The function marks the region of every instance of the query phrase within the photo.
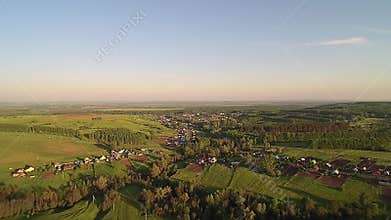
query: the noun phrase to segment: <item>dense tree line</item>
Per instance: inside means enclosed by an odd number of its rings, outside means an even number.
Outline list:
[[[114,147],[115,148],[122,145],[126,145],[133,144],[131,145],[140,144],[145,144],[147,140],[151,139],[152,138],[144,133],[138,132],[134,132],[128,129],[122,128],[112,128],[110,129],[103,129],[97,130],[91,133],[85,134],[86,137],[93,140],[98,143],[101,144]]]
[[[30,126],[28,129],[29,132],[34,133],[40,133],[47,134],[64,136],[75,137],[80,137],[80,134],[78,130],[74,129],[59,127],[40,126]]]
[[[84,138],[85,137],[94,141],[101,144],[115,148],[122,145],[126,145],[133,144],[131,145],[140,144],[144,144],[151,139],[151,136],[141,132],[134,132],[128,129],[124,128],[108,128],[106,129],[100,129],[95,131],[91,133],[84,134]],[[56,127],[37,125],[30,126],[14,124],[0,124],[0,131],[11,132],[21,132],[41,134],[57,135],[62,136],[82,138],[82,136],[79,131],[80,130],[70,128]]]
[[[23,192],[15,186],[5,185],[0,186],[0,218],[18,215],[33,215],[40,212],[56,208],[66,208],[71,206],[83,199],[92,199],[92,195],[103,198],[104,202],[101,205],[102,210],[107,210],[110,205],[111,200],[115,198],[110,191],[123,187],[127,184],[141,184],[147,186],[152,184],[151,178],[142,174],[131,172],[128,176],[122,177],[107,177],[103,176],[97,177],[90,177],[83,181],[67,182],[69,183],[58,189],[48,189],[42,192]]]
[[[356,130],[351,130],[328,133],[299,133],[291,132],[273,133],[269,133],[265,135],[265,139],[273,143],[273,142],[283,143],[302,142],[307,143],[309,147],[315,148],[330,149],[353,149],[368,150],[385,151],[391,150],[391,131],[380,131],[382,132],[369,131],[354,129]]]
[[[350,126],[346,123],[291,123],[289,124],[281,124],[273,126],[265,126],[264,131],[266,132],[275,133],[288,132],[299,133],[303,132],[308,133],[327,133],[341,131],[348,130]]]
[[[336,202],[326,206],[317,205],[313,200],[307,198],[297,201],[279,200],[257,194],[238,192],[230,189],[212,192],[208,192],[205,188],[194,186],[190,184],[172,184],[151,189],[144,189],[141,196],[141,200],[144,205],[144,211],[159,216],[173,216],[179,219],[244,219],[248,220],[261,219],[330,219],[339,218],[344,219],[348,218],[369,219],[379,215],[379,210],[374,199],[369,197],[367,194],[362,194],[359,200],[353,203],[348,203]]]
[[[352,149],[382,151],[391,151],[391,131],[389,123],[384,122],[371,129],[350,126],[346,123],[283,123],[265,126],[253,120],[249,120],[244,123],[240,123],[237,127],[221,127],[218,129],[212,129],[202,130],[201,136],[215,140],[219,140],[219,144],[210,144],[214,146],[229,145],[233,147],[244,149],[257,145],[262,145],[265,141],[273,144],[290,146],[292,144],[303,147],[319,148],[324,149]]]
[[[46,134],[63,136],[74,137],[80,137],[80,134],[78,130],[74,129],[60,127],[56,127],[39,125],[32,125],[32,126],[13,124],[0,124],[0,131],[11,132],[22,132],[33,133]]]

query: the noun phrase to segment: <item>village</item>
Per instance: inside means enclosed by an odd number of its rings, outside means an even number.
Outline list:
[[[361,158],[357,164],[353,162],[339,157],[331,161],[325,161],[318,158],[311,157],[291,158],[276,150],[278,148],[270,147],[256,150],[242,151],[236,154],[232,154],[223,158],[219,158],[214,156],[201,156],[189,159],[186,162],[190,164],[189,168],[195,172],[199,172],[206,167],[218,163],[223,164],[233,169],[239,166],[245,167],[255,172],[264,173],[263,169],[259,167],[257,161],[265,157],[272,157],[275,162],[275,166],[278,176],[299,176],[314,179],[328,186],[341,189],[345,182],[349,178],[358,178],[363,181],[388,187],[391,187],[391,167],[377,164],[376,159],[368,158]],[[92,167],[97,163],[109,163],[126,159],[131,159],[142,162],[147,161],[147,153],[161,153],[160,151],[146,148],[124,149],[113,150],[107,155],[92,156],[65,162],[53,162],[49,164],[37,167],[29,165],[13,170],[11,174],[14,177],[26,177],[35,178],[38,173],[50,171],[55,175],[66,171],[70,171],[85,167]],[[229,116],[222,113],[211,114],[199,113],[192,114],[182,114],[180,120],[166,116],[161,116],[159,122],[163,125],[175,129],[177,134],[172,137],[166,137],[164,140],[164,147],[171,150],[178,150],[190,144],[195,144],[199,133],[198,126],[194,121],[207,121],[213,119],[220,119],[235,120]]]
[[[276,148],[272,147],[269,149],[264,149],[252,151],[243,151],[238,154],[229,157],[221,158],[200,156],[189,160],[191,170],[196,171],[200,171],[205,167],[209,166],[216,163],[222,163],[228,167],[235,168],[238,166],[246,167],[255,172],[261,173],[265,172],[256,165],[256,161],[263,157],[270,156],[274,158],[279,175],[286,176],[300,176],[317,180],[326,185],[336,188],[341,188],[348,178],[354,177],[369,183],[390,187],[391,185],[391,167],[377,164],[375,158],[360,158],[360,162],[356,163],[339,157],[331,161],[326,161],[312,157],[291,158],[281,153],[276,152]],[[208,114],[199,112],[199,113],[184,114],[180,115],[180,120],[176,120],[171,117],[162,116],[159,122],[168,127],[173,128],[178,132],[177,136],[167,138],[165,143],[167,148],[172,149],[177,149],[185,146],[188,141],[193,142],[196,140],[198,131],[193,123],[197,121],[204,122],[209,122],[214,119],[235,120],[234,118],[239,116],[236,113],[229,116],[223,113]],[[247,161],[249,153],[254,160]]]
[[[174,129],[177,133],[177,135],[173,137],[167,137],[165,140],[165,144],[166,148],[173,150],[174,149],[185,146],[187,142],[195,143],[197,136],[198,131],[196,130],[191,122],[182,122],[175,120],[169,118],[163,115],[159,121],[162,125]]]
[[[147,153],[156,153],[160,154],[162,152],[152,149],[144,148],[128,149],[124,149],[112,150],[110,154],[97,156],[92,156],[86,157],[82,159],[77,159],[72,161],[62,162],[53,162],[49,164],[44,165],[35,167],[30,165],[26,165],[22,168],[18,168],[14,170],[10,167],[12,177],[24,177],[35,178],[40,173],[48,172],[55,175],[66,171],[70,171],[75,170],[79,168],[88,168],[93,166],[98,163],[111,163],[114,161],[118,161],[131,159],[137,161],[141,162],[145,162],[148,158]]]
[[[335,188],[341,189],[343,185],[348,178],[354,177],[371,184],[377,184],[389,187],[391,186],[391,167],[377,164],[375,159],[367,158],[361,158],[360,162],[356,164],[348,160],[340,158],[330,161],[325,161],[311,157],[304,157],[296,159],[287,157],[286,155],[273,153],[265,151],[258,151],[251,154],[256,160],[269,154],[271,156],[276,160],[276,167],[278,170],[278,175],[285,176],[300,176],[317,180],[326,185]],[[256,165],[255,161],[248,161],[246,155],[251,153],[250,152],[242,152],[239,157],[218,159],[215,157],[203,157],[189,160],[191,165],[189,169],[196,171],[200,171],[205,167],[209,166],[218,162],[223,164],[233,169],[239,166],[245,167],[255,172],[264,173],[264,172],[260,167]]]
[[[52,162],[49,164],[39,166],[25,165],[24,167],[15,169],[9,168],[12,177],[23,177],[36,178],[37,174],[47,172],[54,175],[67,171],[75,170],[80,168],[91,167],[98,163],[110,163],[114,161],[119,161],[125,159],[132,159],[141,162],[148,160],[147,153],[161,153],[160,151],[146,148],[127,149],[123,148],[118,150],[112,150],[108,155],[91,156],[80,159],[76,159],[71,161],[61,162]],[[175,129],[177,135],[173,137],[167,137],[165,140],[165,147],[169,149],[176,149],[185,146],[189,141],[193,143],[195,142],[197,135],[197,131],[190,122],[186,123],[175,121],[163,116],[160,121],[162,125]],[[185,117],[192,117],[190,114]],[[98,118],[93,120],[99,120]]]

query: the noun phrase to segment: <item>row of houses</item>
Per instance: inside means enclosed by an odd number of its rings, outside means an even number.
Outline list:
[[[310,175],[319,176],[332,176],[344,179],[351,176],[355,176],[369,182],[376,183],[382,185],[391,185],[391,175],[390,177],[391,168],[390,166],[378,165],[374,159],[366,158],[361,158],[360,162],[356,164],[351,161],[344,159],[336,159],[329,162],[320,160],[310,157],[303,157],[294,162],[288,161],[285,163],[283,163],[282,170],[283,175],[291,176],[296,174],[301,171],[306,173]]]
[[[228,158],[222,158],[221,162],[232,168],[239,166],[240,164],[256,172],[260,172],[255,162],[259,159],[268,155],[272,155],[276,161],[276,165],[281,172],[282,175],[287,176],[293,176],[300,172],[306,172],[304,173],[314,174],[314,176],[331,176],[343,178],[344,177],[354,176],[384,185],[391,184],[391,166],[386,166],[377,164],[375,159],[367,158],[361,158],[359,162],[355,163],[352,161],[340,158],[330,161],[326,161],[311,157],[302,157],[297,159],[291,158],[286,155],[268,150],[258,150],[260,151],[251,152],[245,151],[241,152],[235,156]],[[254,160],[248,160],[250,154]]]
[[[197,158],[197,163],[202,166],[207,166],[213,164],[215,164],[217,162],[217,158],[215,157],[206,157],[198,159]]]
[[[18,168],[13,172],[10,174],[14,177],[23,177],[28,175],[33,178],[36,176],[34,175],[29,175],[29,174],[33,172],[36,169],[33,166],[27,165],[23,168]]]
[[[337,159],[330,162],[320,161],[313,158],[306,157],[308,158],[301,158],[297,161],[297,165],[308,169],[312,169],[316,171],[320,171],[328,173],[337,174],[337,175],[342,173],[348,175],[356,174],[357,173],[361,173],[370,175],[385,176],[390,176],[391,168],[390,166],[378,165],[375,160],[368,158],[362,158],[358,164],[354,164],[354,163],[348,160],[344,159]]]
[[[108,163],[112,161],[121,160],[125,158],[131,158],[141,162],[145,162],[148,158],[144,153],[155,153],[154,150],[149,149],[145,148],[140,148],[138,149],[134,149],[130,150],[126,149],[112,150],[109,154],[105,155],[85,157],[84,159],[79,159],[72,161],[51,163],[51,165],[46,165],[39,167],[35,167],[27,165],[23,168],[19,168],[11,173],[12,177],[23,177],[28,175],[33,178],[36,175],[33,175],[38,168],[43,168],[41,169],[46,170],[49,168],[54,168],[54,172],[57,173],[71,170],[75,170],[83,166],[91,166],[97,163],[106,162]]]

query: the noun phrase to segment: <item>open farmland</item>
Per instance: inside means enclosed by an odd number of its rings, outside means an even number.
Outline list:
[[[26,182],[22,179],[11,179],[10,172],[18,167],[22,167],[27,164],[37,166],[48,164],[52,162],[74,160],[75,158],[87,156],[93,154],[103,154],[104,150],[94,145],[94,144],[79,140],[75,138],[61,137],[52,135],[24,133],[4,132],[0,132],[0,152],[2,156],[2,160],[0,162],[0,182],[6,182],[11,181],[15,183]],[[25,180],[30,182],[32,180]]]
[[[357,163],[361,160],[359,159],[367,157],[375,159],[379,164],[390,166],[391,164],[391,152],[368,151],[362,150],[340,149],[335,149],[331,150],[325,149],[311,149],[305,148],[287,147],[282,148],[283,152],[289,156],[297,158],[300,157],[308,157],[308,156],[321,159],[330,161],[339,158],[344,158],[350,160],[355,163]]]
[[[52,161],[74,159],[74,158],[91,154],[102,154],[104,151],[91,143],[74,138],[62,137],[52,135],[23,133],[7,132],[0,132],[0,154],[2,155],[2,159],[0,162],[0,166],[14,166],[22,163],[29,164],[44,164]]]
[[[62,220],[77,220],[92,219],[96,218],[97,215],[99,211],[99,209],[96,204],[86,201],[81,201],[69,209],[62,211],[58,212],[54,212],[44,213],[41,215],[34,216],[32,219],[41,220],[64,219]]]
[[[214,165],[204,170],[202,174],[194,173],[192,176],[185,168],[172,178],[190,182],[214,189],[223,189],[228,188],[239,191],[257,193],[279,199],[287,198],[294,199],[300,199],[304,197],[308,197],[322,204],[326,204],[331,201],[343,201],[347,202],[358,199],[361,193],[370,193],[376,198],[381,199],[383,187],[378,186],[374,186],[358,180],[352,179],[347,180],[341,190],[330,187],[317,180],[299,176],[289,177],[272,177],[251,171],[245,168],[240,167],[234,170],[220,165]]]
[[[229,168],[222,165],[216,164],[204,169],[202,172],[195,172],[187,167],[178,171],[172,178],[178,180],[190,182],[196,184],[198,184],[209,187],[212,189],[219,189],[226,188],[229,184],[233,175],[233,171]]]
[[[38,115],[6,116],[0,117],[0,154],[3,158],[0,162],[0,182],[12,184],[16,184],[23,188],[40,187],[58,187],[66,182],[87,174],[92,175],[92,170],[78,170],[71,173],[65,173],[61,175],[53,175],[49,173],[39,172],[34,179],[24,178],[11,178],[11,172],[26,165],[37,166],[49,165],[51,163],[75,161],[77,159],[92,156],[106,155],[108,149],[94,140],[85,137],[83,134],[89,134],[99,130],[110,129],[127,129],[131,132],[138,132],[146,134],[149,138],[143,144],[137,145],[136,144],[125,146],[130,148],[143,146],[151,148],[159,148],[163,137],[171,135],[175,132],[161,125],[157,121],[153,116],[144,115],[132,116],[125,115],[97,114],[63,114],[61,115]],[[114,163],[110,165],[104,164],[96,166],[96,174],[112,176],[116,175],[123,176],[126,172],[126,167],[120,163]],[[54,132],[44,133],[47,129],[46,128],[52,128],[69,129],[82,135],[77,136]],[[32,132],[27,128],[35,126],[46,129],[44,132]]]
[[[103,114],[62,114],[60,115],[32,115],[10,116],[6,116],[0,117],[0,125],[38,126],[57,127],[77,130],[81,133],[87,133],[96,130],[106,128],[125,128],[135,132],[142,132],[146,134],[159,137],[162,136],[168,136],[173,134],[173,132],[160,124],[157,121],[153,116],[143,116]]]

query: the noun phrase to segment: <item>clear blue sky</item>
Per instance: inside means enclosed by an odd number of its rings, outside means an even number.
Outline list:
[[[78,1],[74,0],[54,1],[34,1],[0,0],[0,74],[1,78],[0,101],[102,101],[211,100],[391,100],[391,1],[330,1],[310,0],[272,1]],[[119,37],[119,32],[127,25],[127,30]],[[109,48],[107,53],[98,52],[103,48]],[[142,17],[135,24],[135,15]]]

